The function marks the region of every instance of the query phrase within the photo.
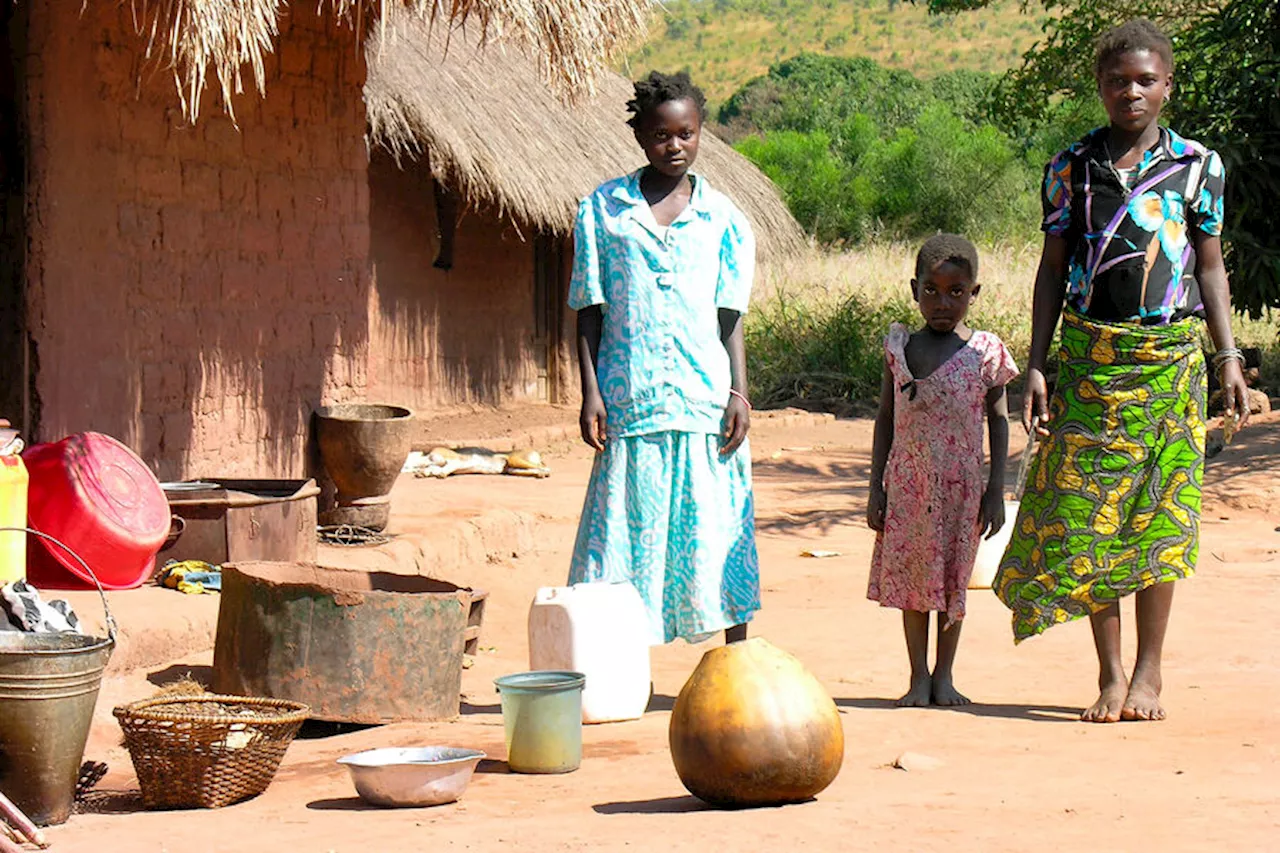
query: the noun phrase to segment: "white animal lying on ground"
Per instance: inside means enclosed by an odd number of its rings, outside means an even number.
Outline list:
[[[443,478],[455,474],[502,474],[543,478],[550,475],[550,470],[543,462],[539,453],[532,450],[516,450],[505,454],[484,448],[472,447],[457,448],[437,447],[425,453],[418,451],[410,452],[402,471],[420,478],[430,477]]]

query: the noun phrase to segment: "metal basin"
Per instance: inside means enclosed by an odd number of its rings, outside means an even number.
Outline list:
[[[418,748],[389,748],[375,749],[343,757],[337,761],[347,767],[360,798],[371,804],[386,807],[417,807],[438,805],[457,801],[467,786],[479,761],[487,756],[479,750],[448,747],[422,747]]]

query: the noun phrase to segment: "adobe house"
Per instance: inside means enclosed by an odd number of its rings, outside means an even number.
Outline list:
[[[372,292],[368,386],[373,396],[424,411],[463,403],[574,402],[579,396],[573,339],[574,319],[566,304],[572,257],[572,230],[578,202],[601,182],[638,169],[645,161],[626,122],[631,83],[613,72],[603,72],[595,81],[595,94],[569,106],[538,81],[535,65],[519,50],[478,49],[474,38],[433,36],[422,23],[392,15],[393,25],[368,47],[370,72],[365,91],[373,145],[370,168]],[[746,159],[709,132],[704,135],[695,169],[734,200],[751,219],[764,258],[788,254],[802,245],[802,234],[771,182]]]
[[[163,480],[200,476],[298,476],[308,470],[310,413],[324,403],[386,398],[420,406],[465,399],[504,400],[530,396],[525,336],[517,312],[467,314],[451,292],[432,303],[428,291],[405,275],[421,263],[404,252],[403,226],[386,212],[383,188],[409,192],[424,175],[411,169],[392,179],[393,159],[370,155],[365,36],[380,30],[372,16],[379,4],[242,2],[209,6],[228,20],[175,16],[190,5],[174,0],[137,4],[91,0],[85,3],[0,3],[5,35],[0,63],[0,214],[0,412],[38,441],[90,429],[114,435],[133,447]],[[572,6],[531,1],[539,10],[572,9],[552,34],[511,15],[505,0],[451,0],[445,12],[493,14],[512,38],[525,36],[542,74],[557,73],[576,86],[604,51],[636,31],[648,7],[640,0],[593,0]],[[531,288],[536,230],[513,240],[519,217],[475,213],[469,196],[461,199],[453,280],[482,291],[486,309]],[[493,324],[483,340],[453,339],[448,315],[429,329],[429,311],[441,308],[467,323]],[[468,267],[478,255],[492,255],[485,270]],[[399,5],[429,10],[433,4],[407,0]],[[354,25],[333,10],[351,10]]]

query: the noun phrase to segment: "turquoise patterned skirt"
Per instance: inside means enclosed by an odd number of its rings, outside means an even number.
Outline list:
[[[670,431],[608,440],[605,451],[597,456],[589,482],[573,555],[569,583],[630,581],[648,608],[652,644],[668,643],[679,637],[695,643],[731,626],[747,622],[760,607],[758,555],[756,551],[749,443],[745,442],[732,456],[721,458],[718,435]]]

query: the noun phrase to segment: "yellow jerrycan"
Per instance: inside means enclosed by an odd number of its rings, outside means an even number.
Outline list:
[[[26,527],[27,515],[28,474],[20,454],[22,444],[14,430],[0,428],[0,528],[19,528],[19,531],[0,530],[0,586],[26,578],[26,546],[27,534],[20,529]]]

